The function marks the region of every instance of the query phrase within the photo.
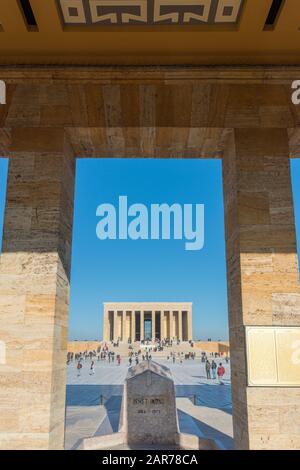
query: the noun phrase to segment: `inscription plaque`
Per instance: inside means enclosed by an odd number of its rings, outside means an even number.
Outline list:
[[[248,386],[293,386],[298,387],[300,384],[300,327],[246,327],[247,353],[248,375]]]

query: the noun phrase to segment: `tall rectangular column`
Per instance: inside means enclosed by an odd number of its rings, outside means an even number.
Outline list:
[[[109,312],[107,308],[105,307],[104,306],[104,311],[103,316],[104,314],[103,329],[103,340],[105,341],[109,341],[110,339],[110,327]]]
[[[155,339],[155,321],[156,313],[155,311],[151,311],[152,325],[152,338],[151,338],[152,340]]]
[[[113,315],[113,329],[114,333],[113,336],[113,340],[116,341],[118,340],[119,333],[118,326],[118,314],[117,310],[114,310]]]
[[[144,340],[144,311],[141,310],[140,315],[140,339],[141,341]]]
[[[164,311],[160,311],[160,340],[162,340],[166,337],[165,330],[164,313]]]
[[[126,338],[126,311],[122,311],[121,319],[122,325],[122,340],[123,342],[127,342],[128,338]]]
[[[262,339],[251,345],[251,352],[247,347],[247,326],[262,326],[277,327],[280,333],[283,326],[300,326],[300,296],[298,263],[290,169],[288,139],[286,129],[236,129],[230,139],[223,161],[223,171],[226,241],[228,296],[232,382],[234,439],[238,449],[293,449],[300,448],[299,424],[300,420],[300,388],[280,386],[268,387],[268,379],[266,371],[260,378],[260,386],[250,386],[247,364],[255,375],[259,370],[261,362],[272,356],[271,346]],[[279,358],[289,370],[293,367],[290,354]],[[277,366],[275,356],[271,367],[275,370]],[[272,372],[268,366],[268,373]]]
[[[174,336],[174,318],[173,311],[170,311],[169,314],[170,330],[170,339],[172,340]]]
[[[175,337],[177,341],[178,339],[178,326],[179,316],[179,312],[177,311],[173,311],[173,317],[174,333],[174,337]]]
[[[178,312],[178,338],[181,342],[183,338],[182,327],[182,312],[180,309]]]
[[[188,337],[188,341],[192,341],[193,338],[192,333],[192,314],[191,310],[188,310],[187,315],[187,327]]]
[[[170,338],[170,316],[169,311],[165,311],[164,313],[165,317],[165,336],[166,338]]]
[[[10,158],[9,166],[3,240],[3,250],[0,261],[0,338],[5,343],[6,353],[6,363],[0,365],[0,449],[62,449],[64,444],[65,395],[66,391],[66,364],[68,329],[69,286],[71,254],[75,160],[59,152],[53,153],[47,152],[48,141],[39,140],[39,130],[36,129],[34,144],[45,148],[45,153],[29,152],[24,144],[24,153],[17,152]],[[24,129],[23,141],[13,142],[12,147],[22,146],[26,140],[26,133]],[[48,145],[54,145],[53,141]]]
[[[135,315],[135,311],[132,311],[131,314],[131,341],[134,342],[136,341],[136,326]]]

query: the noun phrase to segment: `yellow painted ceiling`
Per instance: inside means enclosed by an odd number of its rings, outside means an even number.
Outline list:
[[[182,26],[172,25],[158,25],[154,26],[132,25],[126,26],[106,25],[94,27],[80,26],[67,27],[63,25],[58,9],[56,0],[30,0],[37,23],[38,30],[28,30],[18,0],[0,0],[0,64],[103,64],[107,65],[120,64],[136,65],[151,64],[219,64],[300,64],[300,0],[285,0],[276,23],[272,29],[264,30],[265,22],[273,0],[245,0],[239,25],[186,25]]]

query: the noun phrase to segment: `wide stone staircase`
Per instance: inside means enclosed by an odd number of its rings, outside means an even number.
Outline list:
[[[153,343],[148,345],[143,345],[139,342],[136,342],[131,345],[133,349],[129,349],[129,344],[120,342],[118,346],[109,345],[109,349],[115,353],[116,355],[120,355],[122,357],[128,357],[130,350],[135,352],[142,351],[142,354],[146,353],[146,350],[151,353],[153,359],[158,358],[163,358],[169,356],[171,352],[176,354],[180,353],[186,354],[192,352],[196,352],[198,358],[201,354],[201,350],[198,348],[191,347],[191,344],[187,342],[182,342],[178,344],[174,342],[172,346],[168,347],[164,347],[163,351],[158,351],[154,352],[154,347],[157,346]]]

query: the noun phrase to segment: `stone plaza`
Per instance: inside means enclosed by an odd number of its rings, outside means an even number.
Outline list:
[[[76,363],[68,365],[66,428],[66,438],[65,445],[66,449],[79,449],[83,447],[83,440],[88,438],[102,438],[113,433],[114,437],[107,441],[107,445],[115,445],[117,449],[131,448],[126,445],[118,442],[117,434],[120,426],[122,402],[125,380],[128,373],[128,360],[124,359],[119,367],[116,363],[108,363],[108,361],[95,362],[95,373],[90,375],[90,361],[84,363],[81,375],[77,376]],[[204,365],[199,357],[194,360],[187,360],[182,364],[177,360],[175,364],[165,358],[155,358],[155,361],[170,369],[175,385],[176,405],[180,433],[196,436],[203,441],[212,440],[220,450],[230,450],[234,448],[232,418],[232,408],[230,374],[230,364],[223,363],[225,368],[224,385],[219,385],[218,380],[207,379]],[[171,449],[175,446],[157,444],[155,448]],[[133,446],[133,448],[152,448],[141,444]]]

